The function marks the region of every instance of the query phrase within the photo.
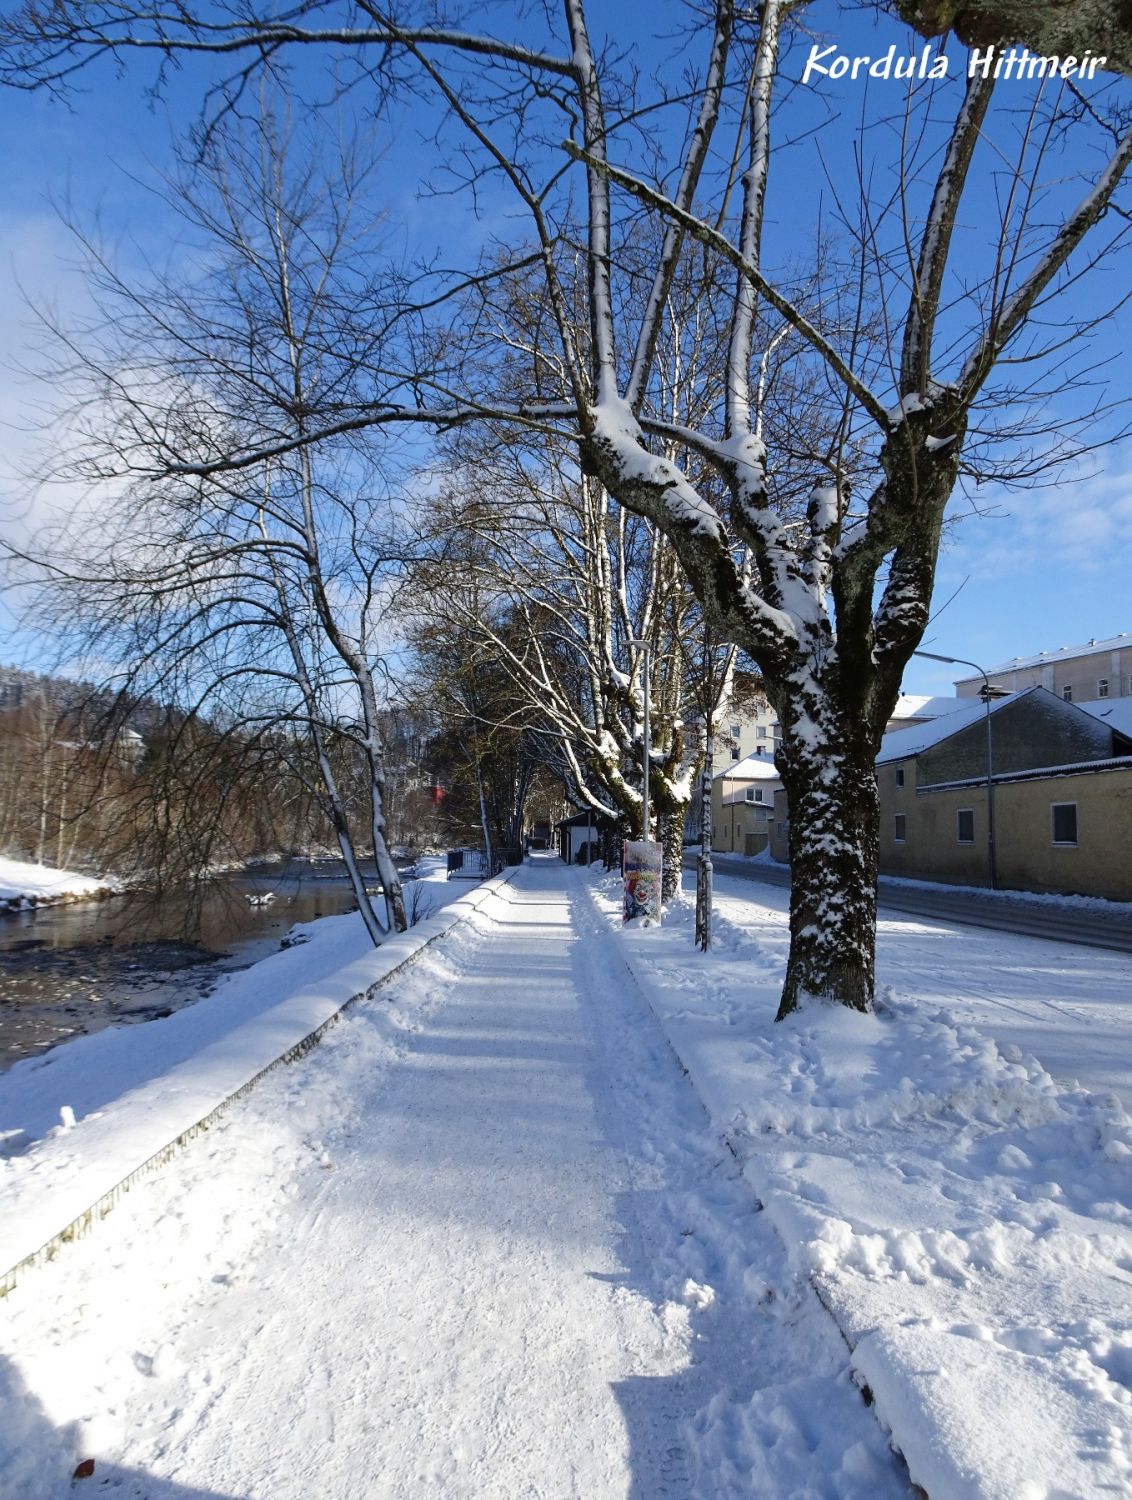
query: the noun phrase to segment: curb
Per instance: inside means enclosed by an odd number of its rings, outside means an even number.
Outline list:
[[[117,1181],[34,1250],[25,1255],[0,1274],[0,1299],[8,1295],[27,1272],[54,1259],[62,1246],[88,1234],[138,1181],[158,1170],[200,1134],[206,1131],[275,1068],[297,1061],[314,1048],[347,1011],[363,1000],[374,998],[384,985],[413,964],[430,947],[497,894],[515,875],[518,865],[477,886],[444,909],[434,920],[442,925],[419,941],[416,946],[380,978],[348,998],[311,1031],[249,1077],[211,1109]]]

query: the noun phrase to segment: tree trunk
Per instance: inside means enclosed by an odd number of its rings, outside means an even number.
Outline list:
[[[495,874],[494,855],[493,843],[491,839],[488,815],[478,751],[475,772],[478,794],[481,826],[484,842],[485,859],[489,878]]]
[[[714,736],[709,713],[704,766],[701,778],[701,849],[697,865],[696,923],[695,939],[697,946],[705,952],[710,951],[712,943],[713,873],[712,853],[713,825],[712,788],[713,784]]]
[[[879,841],[879,801],[874,764],[868,749],[836,750],[827,745],[797,751],[783,773],[789,799],[789,838],[791,867],[790,948],[787,970],[777,1020],[793,1012],[806,997],[829,1000],[863,1012],[871,1011],[874,999],[876,890]]]
[[[681,886],[684,820],[684,808],[662,814],[661,818],[660,837],[662,848],[662,883],[661,896],[662,902],[670,902],[678,896]]]
[[[366,731],[366,750],[371,808],[371,829],[375,866],[378,872],[385,900],[387,924],[398,932],[407,931],[409,925],[400,876],[390,854],[386,837],[385,799],[386,781],[384,749],[372,670],[364,655],[347,654],[347,659],[359,688]]]

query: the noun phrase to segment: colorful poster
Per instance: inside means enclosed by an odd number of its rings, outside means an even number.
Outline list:
[[[658,923],[661,919],[662,848],[657,841],[625,841],[623,847],[624,905],[624,922],[639,918]]]

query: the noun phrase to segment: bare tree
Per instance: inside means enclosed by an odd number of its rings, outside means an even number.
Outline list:
[[[157,15],[120,0],[111,4],[20,7],[4,30],[10,78],[59,87],[92,56],[146,51],[229,55],[240,61],[233,89],[289,45],[348,47],[365,84],[383,98],[431,96],[451,182],[475,195],[493,176],[525,213],[542,273],[543,345],[554,345],[554,373],[516,399],[501,365],[499,384],[484,384],[492,328],[448,328],[463,353],[434,370],[366,403],[358,399],[298,437],[242,431],[239,443],[201,445],[195,473],[237,472],[331,432],[412,422],[443,426],[488,417],[570,437],[584,473],[622,506],[652,522],[673,545],[715,638],[739,645],[759,666],[784,732],[778,762],[790,798],[791,946],[780,1016],[811,995],[866,1011],[873,1005],[878,809],[874,758],[906,665],[926,629],[945,504],[995,431],[1018,456],[1033,408],[1066,383],[1065,352],[1088,328],[1069,290],[1126,231],[1099,234],[1132,155],[1132,132],[1082,85],[1070,94],[1036,88],[990,118],[995,76],[973,72],[941,141],[931,123],[949,95],[914,87],[902,122],[881,121],[891,149],[884,171],[831,185],[844,246],[827,260],[825,293],[807,303],[765,253],[768,196],[774,189],[773,113],[789,30],[807,10],[806,0],[766,0],[755,14],[720,0],[695,34],[702,60],[689,87],[644,98],[640,78],[592,40],[583,0],[564,0],[539,39],[534,15],[511,37],[459,30],[367,3],[342,15],[311,2],[283,19],[244,5]],[[693,252],[727,268],[733,283],[719,401],[689,424],[674,419],[658,405],[657,351],[667,302],[679,270]],[[774,478],[782,459],[759,426],[757,394],[773,317],[788,329],[825,385],[836,438],[822,453],[792,459],[811,495],[804,519],[780,511]],[[648,273],[622,259],[643,213],[664,229]],[[983,160],[1001,179],[971,212],[986,232],[973,236],[961,221]],[[583,243],[573,240],[572,161],[580,168],[586,203]],[[680,148],[648,122],[679,107],[685,109]],[[585,272],[585,320],[579,329],[574,291],[579,261]],[[451,284],[497,275],[495,263],[458,271]],[[1063,421],[1043,414],[1028,430],[1040,440]],[[1042,176],[1054,160],[1063,180],[1054,192]],[[1025,371],[1051,372],[1045,391]]]
[[[623,821],[637,838],[643,829],[644,675],[648,670],[650,706],[650,796],[666,839],[666,893],[670,898],[679,887],[682,834],[696,755],[695,737],[686,735],[685,644],[693,601],[668,541],[654,527],[614,507],[600,486],[580,475],[564,460],[530,468],[498,443],[442,497],[441,511],[460,546],[449,548],[441,569],[427,568],[420,577],[432,634],[453,630],[474,662],[505,674],[511,685],[513,707],[553,745],[577,798],[603,820]]]
[[[400,881],[385,838],[383,746],[379,691],[383,631],[407,558],[423,544],[410,534],[372,450],[304,441],[309,422],[346,393],[363,363],[374,363],[381,322],[393,312],[355,256],[373,228],[360,225],[359,185],[371,168],[349,146],[338,150],[326,181],[315,142],[301,139],[289,153],[289,127],[267,109],[255,119],[214,133],[193,173],[168,186],[167,199],[197,234],[202,273],[125,277],[87,240],[99,315],[83,333],[54,328],[67,353],[54,372],[78,394],[83,446],[60,463],[59,477],[125,484],[92,536],[86,516],[23,557],[44,575],[52,608],[66,595],[72,623],[124,664],[131,690],[191,693],[191,717],[209,706],[250,747],[278,728],[301,735],[315,759],[309,787],[332,826],[371,937],[407,926]],[[246,420],[291,437],[289,451],[234,475],[181,474],[171,464],[162,479],[145,472],[155,448],[178,452],[198,441],[228,440]],[[355,847],[356,818],[343,785],[335,745],[350,746],[366,763],[366,823],[383,894],[384,920],[369,898]],[[293,759],[297,774],[308,764],[301,747]]]

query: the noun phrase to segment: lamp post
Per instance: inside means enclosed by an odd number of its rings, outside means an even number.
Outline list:
[[[1011,696],[1009,690],[991,686],[986,670],[973,661],[917,650],[914,655],[953,665],[966,665],[971,667],[983,678],[983,685],[978,694],[985,704],[987,819],[987,841],[989,885],[991,889],[998,889],[994,816],[993,753],[991,717],[991,704],[994,699]]]
[[[650,656],[650,642],[641,638],[631,638],[627,644],[641,649],[643,660],[642,674],[643,678],[643,801],[642,836],[645,841],[649,841],[650,833],[649,770],[650,766],[650,683],[649,678]]]

